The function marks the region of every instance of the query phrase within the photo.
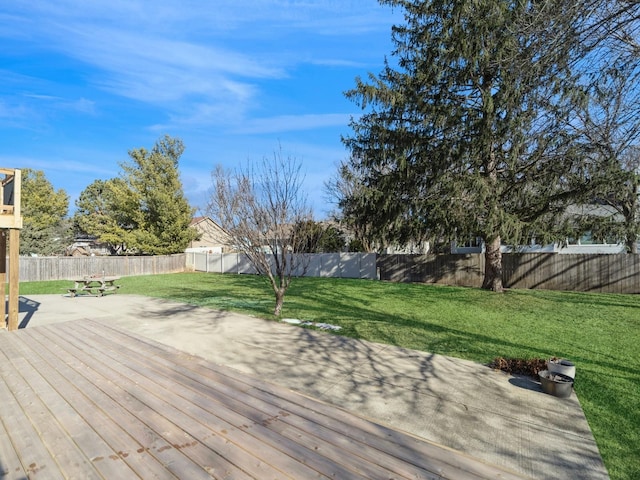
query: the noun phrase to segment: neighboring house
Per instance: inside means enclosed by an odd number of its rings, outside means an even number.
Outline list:
[[[95,236],[87,235],[77,235],[73,244],[66,248],[66,256],[98,256],[111,255],[111,253],[108,245],[100,242]]]
[[[220,253],[225,253],[231,250],[229,236],[222,227],[221,227],[209,217],[203,216],[192,219],[190,226],[195,229],[199,234],[199,239],[192,241],[186,251],[191,252]]]
[[[615,234],[610,231],[606,234],[600,236],[606,238],[594,238],[592,234],[588,231],[579,238],[568,238],[562,248],[566,252],[561,250],[559,253],[625,253],[626,249],[624,242],[617,238]],[[567,214],[583,224],[594,220],[599,221],[603,221],[613,224],[613,226],[622,224],[624,220],[623,216],[613,207],[602,203],[594,203],[587,205],[573,205],[568,207]]]
[[[381,253],[386,254],[420,254],[422,255],[430,253],[431,245],[429,241],[425,241],[417,243],[413,241],[409,241],[406,245],[402,245],[396,244],[387,246],[383,248]]]
[[[568,239],[563,243],[557,243],[541,245],[533,243],[529,245],[513,247],[513,246],[502,245],[501,250],[504,253],[543,253],[576,254],[588,253],[599,254],[613,254],[625,252],[625,246],[621,243],[601,243],[592,239],[589,233],[578,239]],[[478,238],[476,246],[459,246],[454,240],[451,244],[451,254],[485,253],[485,244]]]
[[[597,254],[616,254],[625,252],[625,244],[617,239],[594,239],[589,231],[578,238],[568,238],[563,242],[541,245],[532,239],[528,245],[512,246],[503,245],[501,249],[503,253],[543,253],[576,254],[590,253]],[[566,214],[579,220],[588,217],[612,218],[621,220],[620,215],[612,208],[605,205],[574,205],[568,207]],[[481,238],[471,238],[463,242],[452,241],[451,246],[451,254],[485,253],[485,246]]]

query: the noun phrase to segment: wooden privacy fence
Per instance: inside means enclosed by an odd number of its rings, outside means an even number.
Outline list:
[[[503,284],[509,288],[560,290],[611,293],[640,293],[640,255],[624,254],[574,254],[536,253],[520,254],[503,254]],[[421,282],[476,287],[482,286],[485,265],[483,254],[468,254],[466,255],[382,255],[378,257],[379,276],[381,280],[400,282]]]
[[[105,256],[83,257],[19,257],[19,277],[21,282],[55,280],[70,279],[90,275],[100,274],[126,276],[181,272],[185,270],[185,253],[172,255],[158,256]]]
[[[376,279],[376,253],[323,253],[321,254],[305,254],[297,255],[298,258],[296,262],[299,266],[294,273],[295,276],[322,277],[349,278]],[[256,270],[243,253],[218,254],[214,253],[201,253],[189,252],[187,256],[187,266],[197,271],[218,273],[257,274]]]
[[[624,254],[576,254],[531,253],[527,254],[503,254],[503,283],[507,288],[540,289],[616,293],[640,293],[640,255]],[[452,255],[384,255],[351,253],[309,254],[306,276],[324,276],[329,277],[379,279],[388,281],[430,283],[476,287],[481,286],[484,272],[484,254]],[[20,257],[19,274],[20,281],[59,280],[98,274],[125,276],[181,272],[189,269],[206,272],[227,273],[255,273],[254,269],[243,254],[222,254],[189,253],[161,256],[36,257]]]

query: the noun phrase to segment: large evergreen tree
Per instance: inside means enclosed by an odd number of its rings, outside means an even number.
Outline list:
[[[95,235],[118,252],[145,254],[168,254],[182,252],[197,235],[196,231],[189,226],[195,212],[184,195],[177,164],[185,148],[181,140],[165,136],[158,140],[151,151],[141,148],[129,151],[130,161],[121,164],[122,171],[120,176],[105,182],[96,181],[84,191],[77,201],[79,212],[75,219],[78,227],[89,234]]]
[[[141,148],[129,152],[132,161],[122,164],[122,189],[116,196],[118,210],[127,213],[135,238],[135,249],[150,254],[166,254],[182,252],[198,234],[189,226],[195,212],[184,195],[178,169],[178,162],[184,150],[183,141],[166,136],[157,141],[151,151]]]
[[[42,170],[22,169],[21,204],[23,219],[23,227],[20,238],[20,254],[26,255],[33,254],[43,255],[62,254],[70,242],[71,230],[66,219],[68,211],[69,197],[63,189],[56,190],[46,177]]]
[[[585,164],[567,127],[571,122],[575,104],[580,98],[571,66],[579,54],[580,41],[576,26],[582,12],[574,0],[510,1],[506,0],[380,0],[384,4],[404,10],[405,24],[392,27],[394,65],[389,60],[380,75],[370,75],[368,82],[360,79],[346,95],[368,111],[350,123],[354,133],[344,141],[352,153],[349,170],[359,175],[359,198],[345,197],[342,203],[358,214],[374,212],[378,236],[401,241],[424,237],[426,230],[441,231],[451,236],[480,236],[485,242],[486,267],[483,288],[502,291],[501,242],[520,243],[529,235],[544,236],[552,223],[548,218],[559,214],[570,197],[584,191]]]
[[[132,224],[128,220],[128,214],[117,210],[116,193],[125,189],[120,178],[105,180],[97,180],[84,189],[75,203],[77,208],[73,218],[74,229],[78,232],[89,234],[95,236],[103,243],[108,245],[112,254],[126,254],[127,246],[135,244],[135,239],[130,228]]]

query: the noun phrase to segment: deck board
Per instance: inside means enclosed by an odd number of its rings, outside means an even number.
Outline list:
[[[488,478],[517,479],[516,475],[332,406],[103,323],[82,320],[11,332],[0,332],[0,478],[141,478],[308,479],[313,478],[366,479],[484,479]]]
[[[183,379],[172,375],[167,378],[164,371],[152,368],[153,361],[140,357],[136,360],[129,357],[127,365],[122,365],[120,382],[130,381],[136,383],[128,386],[128,390],[138,393],[140,387],[151,393],[152,397],[146,397],[149,405],[168,418],[172,418],[177,423],[189,426],[193,430],[202,430],[202,425],[236,445],[237,449],[246,450],[239,454],[244,457],[253,455],[256,459],[252,474],[259,478],[277,477],[278,473],[270,468],[272,466],[292,478],[321,478],[321,473],[327,476],[336,475],[340,478],[354,474],[343,469],[338,470],[340,465],[325,460],[324,456],[307,456],[308,451],[298,442],[289,439],[266,427],[265,423],[276,420],[263,415],[258,415],[250,411],[248,416],[240,414],[232,407],[233,399],[225,398],[210,387],[201,391],[191,388]],[[77,341],[85,341],[90,348],[96,348],[102,344],[103,337],[98,338],[86,330],[82,332],[67,332]],[[106,363],[116,362],[120,354],[124,353],[124,346],[117,342],[118,350],[103,349],[98,356]],[[180,404],[188,406],[188,415],[184,415],[171,406]],[[177,379],[184,388],[177,393],[170,390]],[[206,434],[202,432],[199,438],[203,439]],[[168,402],[159,399],[163,396]]]
[[[97,406],[96,412],[109,420],[99,420],[92,428],[101,429],[112,419],[117,419],[116,427],[121,425],[121,431],[109,436],[109,443],[119,446],[118,455],[135,459],[142,454],[153,456],[179,477],[188,478],[210,478],[206,471],[225,472],[219,475],[225,478],[249,478],[222,457],[214,453],[204,444],[185,432],[176,430],[176,425],[158,413],[136,397],[134,388],[127,390],[127,384],[117,377],[109,374],[109,369],[101,366],[69,343],[69,337],[62,339],[50,331],[39,329],[37,336],[41,335],[42,341],[40,345],[43,349],[47,343],[54,346],[61,356],[62,363],[68,363],[72,368],[67,370],[67,374],[82,386],[83,390],[89,391]],[[133,435],[137,443],[133,444],[125,440],[127,435]],[[184,455],[189,456],[190,462],[185,462]],[[146,473],[144,478],[150,478],[150,474]],[[164,436],[160,434],[155,432],[163,432]],[[130,455],[133,451],[137,455]],[[74,377],[74,368],[77,373]]]
[[[107,478],[117,478],[118,474],[124,478],[138,476],[143,473],[146,478],[174,478],[163,465],[143,451],[131,456],[127,452],[141,449],[143,444],[136,442],[130,435],[131,423],[121,416],[111,417],[104,410],[110,399],[94,386],[93,382],[84,379],[66,363],[74,361],[54,343],[38,343],[21,338],[11,343],[21,346],[21,354],[28,358],[48,381],[61,395],[70,412],[65,414],[53,409],[52,414],[66,429],[70,437],[82,448],[84,457],[90,462],[93,468]],[[38,392],[42,398],[46,398],[46,388]],[[56,348],[58,356],[50,354]],[[55,452],[60,451],[60,447],[56,446]],[[28,340],[35,340],[37,335]]]

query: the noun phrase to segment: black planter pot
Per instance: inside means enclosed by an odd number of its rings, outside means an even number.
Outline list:
[[[547,370],[543,370],[538,373],[540,379],[543,392],[561,398],[568,398],[571,394],[574,382],[573,378],[560,373],[552,373]]]

